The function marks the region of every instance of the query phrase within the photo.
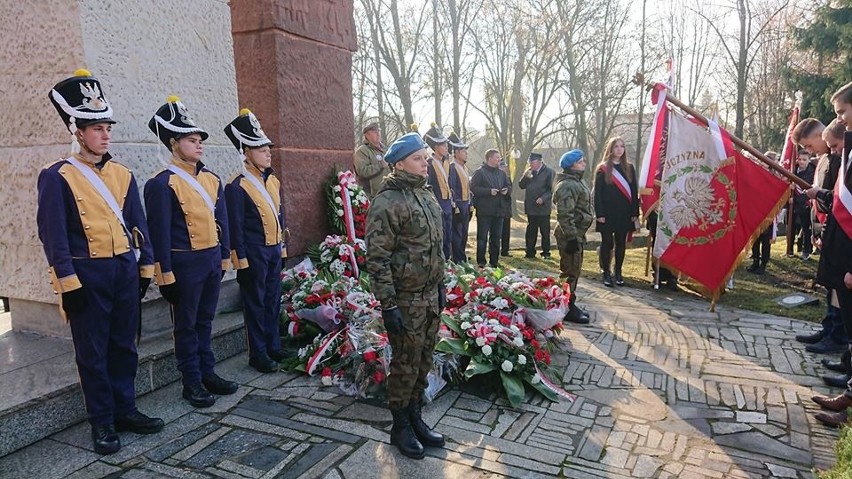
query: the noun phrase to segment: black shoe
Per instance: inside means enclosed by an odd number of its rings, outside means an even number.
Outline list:
[[[279,367],[278,362],[274,360],[267,356],[261,357],[251,357],[248,364],[259,372],[264,373],[270,373],[278,371]]]
[[[103,424],[105,425],[92,426],[92,430],[91,433],[95,453],[106,455],[113,454],[119,451],[121,447],[120,439],[115,430],[113,424]]]
[[[667,287],[670,291],[677,292],[681,291],[681,289],[679,286],[677,279],[671,279],[666,282]]]
[[[800,342],[807,344],[815,344],[821,341],[825,337],[827,333],[825,329],[822,329],[816,333],[804,335],[806,334],[795,335],[795,339]]]
[[[847,384],[851,376],[846,374],[840,375],[823,375],[822,378],[825,384],[831,387],[846,389],[847,388]]]
[[[821,364],[828,370],[840,373],[847,373],[851,372],[847,368],[842,362],[838,361],[832,361],[828,359],[822,359]]]
[[[415,435],[423,446],[434,447],[443,447],[445,444],[445,440],[443,435],[435,432],[429,428],[427,424],[422,419],[421,404],[410,404],[408,409],[410,422]]]
[[[552,255],[549,253],[542,253],[541,257],[545,259],[550,259]]]
[[[590,320],[590,317],[577,307],[573,304],[569,306],[569,310],[563,319],[563,321],[569,322],[577,324],[589,324]]]
[[[490,263],[489,266],[494,269],[499,268],[499,263]]]
[[[615,284],[618,286],[623,286],[626,284],[625,283],[621,274],[622,273],[616,273],[614,277],[615,279]]]
[[[535,254],[534,253],[532,254],[529,253],[525,254],[524,258],[530,259],[535,258]]]
[[[268,351],[268,356],[273,360],[280,363],[282,361],[292,356],[282,351],[276,351],[278,352],[270,351],[269,353]]]
[[[403,455],[416,459],[422,459],[425,454],[423,446],[419,441],[416,436],[411,425],[408,412],[408,408],[391,409],[393,417],[393,425],[390,434],[391,444],[396,446]]]
[[[486,264],[484,263],[477,263],[477,266],[480,268],[482,268],[486,267]]]
[[[806,346],[806,351],[819,354],[841,353],[846,350],[848,350],[848,344],[840,343],[835,342],[830,336],[826,336],[817,343]]]
[[[762,264],[757,267],[757,269],[753,272],[758,275],[762,275],[766,273],[766,265],[764,264]]]
[[[759,268],[759,263],[756,261],[755,261],[748,267],[746,269],[747,272],[756,273]]]
[[[127,431],[139,434],[154,434],[160,432],[164,427],[164,421],[159,418],[148,417],[137,410],[123,417],[115,419],[115,427],[116,431]]]
[[[501,252],[500,256],[507,257],[511,257],[512,255],[508,252]]]
[[[182,394],[183,398],[187,400],[193,407],[200,408],[204,408],[212,406],[216,402],[216,398],[201,384],[196,384],[188,386],[184,386]]]
[[[229,395],[235,393],[239,386],[236,382],[226,380],[220,377],[216,373],[212,373],[201,379],[204,386],[210,393],[218,395]]]
[[[612,276],[611,278],[611,273],[607,271],[604,271],[602,277],[602,281],[604,286],[609,287],[613,287]]]

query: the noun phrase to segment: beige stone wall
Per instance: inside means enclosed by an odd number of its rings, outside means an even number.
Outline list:
[[[0,0],[4,18],[0,35],[0,131],[0,295],[12,298],[13,328],[41,330],[42,326],[27,327],[35,307],[40,315],[56,310],[37,307],[38,303],[57,303],[48,282],[46,262],[36,233],[36,177],[41,167],[69,153],[70,136],[46,96],[51,86],[83,66],[100,79],[118,122],[113,129],[113,156],[133,169],[141,186],[162,167],[158,152],[166,159],[168,155],[147,128],[147,121],[169,94],[179,94],[199,125],[212,133],[205,147],[205,163],[226,180],[237,170],[239,162],[222,129],[238,112],[229,6],[222,0],[183,0],[179,2],[164,0],[36,0],[26,1]]]

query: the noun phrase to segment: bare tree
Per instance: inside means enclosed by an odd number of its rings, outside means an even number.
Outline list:
[[[479,54],[471,38],[475,33],[476,20],[479,16],[485,3],[483,0],[446,0],[446,16],[450,35],[446,44],[448,49],[446,56],[450,59],[449,72],[449,87],[452,98],[452,125],[463,137],[467,134],[464,119],[470,105],[466,102],[462,106],[463,85],[468,86],[464,96],[470,97],[474,85],[473,74],[479,62]]]

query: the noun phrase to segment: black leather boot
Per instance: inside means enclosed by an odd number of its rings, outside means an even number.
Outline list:
[[[428,426],[422,419],[422,403],[411,403],[409,406],[409,417],[412,428],[417,438],[423,446],[434,447],[443,447],[445,444],[444,436],[431,430]]]
[[[579,324],[588,324],[590,321],[590,316],[586,313],[581,310],[571,301],[568,311],[563,319],[563,321]]]
[[[91,434],[95,453],[106,455],[113,454],[119,451],[121,447],[120,439],[115,430],[113,424],[104,424],[102,425],[92,426]]]
[[[836,362],[832,361],[828,359],[822,359],[821,362],[823,366],[830,370],[841,373],[852,374],[852,355],[850,355],[850,351],[848,349],[843,352],[840,358],[840,361]]]
[[[609,287],[613,287],[612,277],[610,272],[608,271],[604,271],[602,275],[602,281],[604,286]]]
[[[391,409],[393,420],[393,425],[390,434],[391,444],[396,446],[402,454],[408,457],[416,459],[422,459],[425,453],[423,446],[416,437],[410,421],[408,408]]]
[[[163,419],[150,417],[138,411],[134,411],[124,416],[115,418],[115,427],[116,431],[127,431],[139,434],[152,434],[160,432],[164,427],[164,423]]]
[[[804,334],[796,335],[795,338],[797,341],[806,344],[815,344],[822,340],[826,336],[827,332],[825,329],[822,329],[817,332],[812,334]]]
[[[759,259],[755,258],[753,258],[753,262],[750,266],[746,268],[746,271],[754,273],[759,269],[760,263]]]

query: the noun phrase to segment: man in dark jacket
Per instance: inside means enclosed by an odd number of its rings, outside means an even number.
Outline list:
[[[525,190],[525,196],[524,205],[528,223],[525,236],[526,258],[534,258],[539,231],[542,238],[542,258],[550,258],[550,226],[551,204],[554,176],[553,170],[543,163],[541,154],[533,152],[529,154],[528,166],[519,182],[519,188]]]
[[[801,253],[801,259],[808,260],[812,252],[811,229],[811,204],[804,192],[794,192],[793,205],[793,235],[797,247],[797,251]],[[810,184],[813,183],[814,177],[815,167],[810,160],[811,155],[807,150],[801,149],[798,153],[796,175]]]
[[[485,155],[485,163],[473,175],[470,186],[474,198],[477,215],[477,240],[476,259],[479,266],[485,266],[485,256],[486,244],[488,245],[489,263],[493,268],[499,265],[500,244],[503,222],[503,207],[506,198],[511,198],[512,185],[505,173],[499,169],[501,158],[499,152],[494,149],[489,149]]]

